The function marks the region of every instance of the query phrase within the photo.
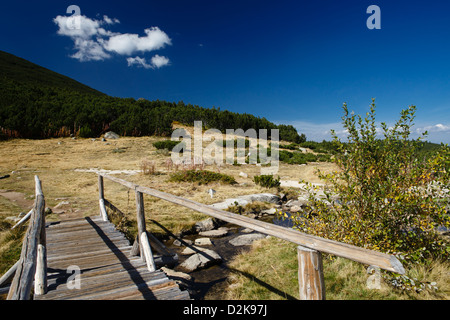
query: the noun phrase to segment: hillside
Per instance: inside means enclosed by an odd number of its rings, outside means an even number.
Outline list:
[[[36,85],[49,87],[53,87],[91,94],[104,95],[104,94],[70,78],[45,68],[3,51],[0,51],[0,77],[2,82],[6,80],[31,85]]]
[[[5,52],[0,52],[0,138],[43,138],[68,136],[72,134],[83,137],[97,137],[107,130],[112,130],[124,136],[147,136],[152,135],[171,136],[173,120],[191,126],[195,120],[202,121],[205,128],[216,128],[223,132],[227,129],[280,129],[280,139],[298,143],[305,141],[307,137],[298,134],[295,128],[289,125],[276,125],[266,119],[247,114],[240,114],[214,108],[204,108],[182,102],[150,101],[144,99],[122,98],[112,97],[95,90],[72,79]]]

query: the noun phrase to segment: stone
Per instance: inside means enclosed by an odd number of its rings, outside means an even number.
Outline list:
[[[244,178],[248,178],[248,174],[243,172],[240,172],[239,175],[240,176]]]
[[[209,218],[198,222],[195,224],[195,228],[196,232],[208,231],[211,230],[215,229],[216,225],[213,219],[211,218]]]
[[[262,210],[261,213],[270,215],[274,215],[277,211],[275,208],[271,208],[271,209]]]
[[[212,250],[203,250],[202,252],[194,254],[184,261],[180,266],[180,267],[189,271],[192,271],[209,266],[213,264],[218,263],[222,261],[222,259],[219,254]]]
[[[302,208],[301,207],[297,205],[294,205],[290,207],[289,211],[292,213],[296,213],[302,210]]]
[[[226,236],[228,233],[228,228],[222,227],[216,230],[203,231],[199,233],[200,236],[207,237],[217,238]]]
[[[15,223],[21,220],[21,218],[17,217],[9,216],[11,217],[7,217],[4,219],[12,222]]]
[[[230,244],[234,246],[240,246],[247,245],[251,245],[253,241],[265,238],[267,236],[266,235],[259,233],[251,233],[249,234],[241,235],[234,238],[229,241]]]
[[[119,139],[120,137],[119,135],[111,131],[110,131],[106,133],[105,132],[104,138],[107,139]]]
[[[174,239],[173,245],[178,246],[188,245],[192,245],[193,242],[190,240],[186,239],[182,240],[176,239],[175,241]]]
[[[46,207],[44,213],[47,215],[52,214],[53,211],[52,210],[50,207]]]
[[[206,238],[199,238],[195,239],[194,244],[203,246],[204,245],[212,245],[212,243],[210,239],[205,237]]]
[[[182,279],[185,280],[191,280],[192,278],[189,274],[182,272],[173,270],[166,267],[162,267],[160,268],[168,277],[173,278],[176,280]]]

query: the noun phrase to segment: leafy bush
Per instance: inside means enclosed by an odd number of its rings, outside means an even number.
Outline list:
[[[341,151],[335,158],[340,171],[325,175],[319,172],[319,176],[332,186],[330,190],[324,191],[328,201],[321,201],[314,196],[314,189],[310,186],[310,213],[308,219],[293,219],[297,228],[315,235],[379,251],[396,254],[403,263],[424,262],[430,258],[449,259],[449,245],[437,232],[437,226],[450,227],[450,219],[446,208],[449,198],[441,195],[443,188],[449,184],[448,170],[449,150],[448,146],[443,146],[441,151],[426,159],[419,159],[416,152],[421,140],[410,140],[409,138],[416,108],[412,106],[402,111],[400,119],[391,129],[385,123],[381,123],[384,139],[377,139],[377,130],[375,122],[375,103],[373,99],[370,111],[364,119],[349,113],[344,103],[343,125],[348,132],[348,144],[341,143],[333,131],[334,141]],[[340,196],[339,201],[332,201],[332,194]],[[429,185],[437,185],[441,187],[433,189]]]
[[[254,176],[253,181],[258,185],[268,188],[278,188],[280,185],[280,177],[279,177],[276,179],[274,179],[273,175],[262,175],[258,176]]]
[[[181,171],[171,174],[169,181],[176,182],[197,182],[200,184],[207,184],[211,182],[215,182],[215,181],[224,183],[229,184],[237,184],[236,180],[231,176],[224,174],[209,171],[205,170],[184,170],[186,171]]]

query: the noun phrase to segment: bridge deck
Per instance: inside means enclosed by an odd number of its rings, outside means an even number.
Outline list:
[[[148,271],[146,263],[139,257],[131,257],[130,252],[132,247],[129,242],[120,231],[116,230],[113,224],[104,221],[99,217],[83,218],[58,222],[46,223],[48,283],[48,293],[34,298],[38,300],[64,300],[68,299],[83,300],[110,300],[133,299],[168,300],[189,299],[188,291],[181,291],[177,284],[168,278],[162,270]],[[68,268],[72,266],[79,269],[80,288],[74,288],[75,273]]]

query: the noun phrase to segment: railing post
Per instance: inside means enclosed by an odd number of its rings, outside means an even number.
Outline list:
[[[156,269],[148,238],[146,229],[145,218],[144,202],[143,197],[143,193],[138,191],[135,189],[136,204],[137,216],[137,221],[139,240],[139,245],[141,258],[146,261],[149,271],[155,271]]]
[[[43,228],[45,228],[44,214],[45,202],[39,178],[35,175],[36,189],[36,196],[34,206],[27,231],[23,242],[21,255],[14,278],[11,284],[7,300],[29,300],[34,279],[38,289],[37,295],[46,289],[47,285],[45,243],[45,238],[42,237]]]
[[[300,300],[325,300],[325,289],[323,273],[323,269],[322,254],[318,251],[307,248],[298,245],[297,249],[298,255],[298,263],[299,267],[298,274]]]
[[[35,278],[34,295],[43,295],[47,293],[47,260],[46,243],[45,216],[44,207],[41,207],[39,213],[41,216],[41,221],[42,221],[40,233],[39,238],[37,255],[36,268]],[[42,189],[41,191],[41,195],[43,198]]]
[[[100,212],[102,217],[104,221],[108,221],[108,218],[104,202],[104,186],[103,175],[102,177],[99,173],[98,177],[98,181],[99,197],[99,202]]]

